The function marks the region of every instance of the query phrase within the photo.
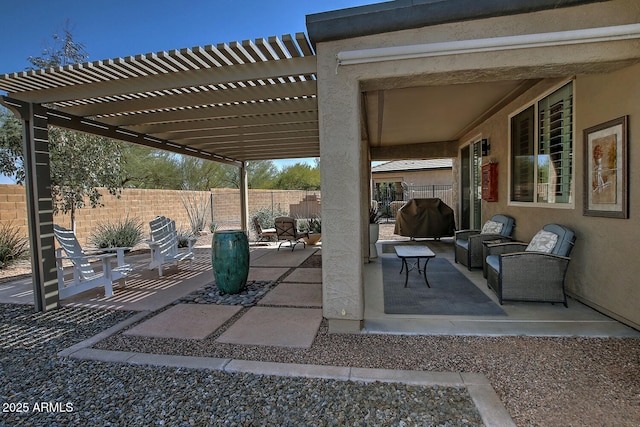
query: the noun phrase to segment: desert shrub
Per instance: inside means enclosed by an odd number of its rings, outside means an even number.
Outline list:
[[[206,194],[199,194],[195,192],[186,191],[181,193],[180,197],[189,219],[191,230],[191,235],[196,236],[205,229],[206,219],[209,210],[210,202],[210,196]]]
[[[392,209],[390,205],[388,204],[381,206],[380,211],[381,213],[383,218],[393,218]]]
[[[311,218],[305,218],[297,219],[297,225],[299,230],[303,232],[307,232],[321,234],[321,215],[317,215]]]
[[[263,229],[268,228],[275,228],[275,217],[286,216],[290,215],[288,212],[281,209],[279,203],[274,209],[268,208],[262,208],[252,212],[250,215],[251,219],[255,217],[258,219],[258,222]],[[255,233],[257,233],[253,220],[251,220],[250,223]]]
[[[11,223],[5,223],[0,226],[0,269],[6,267],[16,260],[27,258],[29,250],[28,241],[25,237],[21,236],[18,229]]]
[[[134,247],[142,241],[143,231],[143,224],[141,220],[137,218],[131,219],[128,216],[124,219],[120,219],[116,222],[103,222],[98,224],[95,231],[89,236],[89,242],[93,245],[98,248],[129,247]]]
[[[182,228],[181,228],[176,231],[177,236],[178,248],[184,248],[188,247],[190,238],[194,237],[193,230],[186,230]]]

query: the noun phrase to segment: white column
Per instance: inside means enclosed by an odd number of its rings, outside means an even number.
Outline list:
[[[364,316],[364,294],[363,259],[369,253],[364,250],[368,243],[368,235],[367,213],[362,210],[369,200],[367,177],[362,167],[364,150],[361,143],[360,130],[360,97],[357,80],[335,72],[335,59],[325,54],[330,60],[326,66],[318,65],[318,88],[322,199],[322,213],[323,301],[323,315],[328,319],[330,332],[359,332]]]

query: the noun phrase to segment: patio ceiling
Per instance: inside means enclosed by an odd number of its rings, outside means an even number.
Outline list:
[[[314,51],[304,33],[276,37],[154,53],[47,69],[0,75],[0,89],[8,93],[3,103],[8,104],[13,100],[46,105],[50,124],[83,131],[96,130],[98,134],[183,154],[230,163],[253,160],[319,157],[318,112],[316,93],[316,60]]]
[[[457,148],[458,140],[489,116],[529,88],[536,80],[514,79],[510,80],[464,83],[449,83],[389,88],[381,84],[374,90],[375,84],[370,82],[366,84],[367,89],[364,93],[364,110],[366,130],[375,160],[391,160],[402,146],[442,143],[451,143]],[[413,150],[399,150],[406,154]]]

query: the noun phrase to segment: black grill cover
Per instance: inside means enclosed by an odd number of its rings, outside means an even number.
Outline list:
[[[397,212],[394,233],[398,235],[415,238],[432,238],[449,237],[454,235],[455,228],[454,211],[439,198],[430,198],[426,199],[411,199]]]

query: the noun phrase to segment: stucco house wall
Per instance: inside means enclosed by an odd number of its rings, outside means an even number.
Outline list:
[[[508,115],[555,87],[567,81],[566,79],[550,79],[542,82],[470,133],[475,134],[479,133],[492,141],[491,155],[484,158],[483,162],[494,161],[500,164],[499,183],[500,200],[494,203],[482,202],[482,215],[485,219],[497,213],[506,213],[516,218],[515,238],[527,242],[545,224],[554,222],[568,226],[576,232],[577,238],[566,280],[567,291],[574,297],[628,324],[640,329],[640,311],[637,306],[640,299],[640,264],[630,262],[624,252],[630,248],[635,247],[640,238],[640,225],[637,219],[640,202],[640,187],[632,185],[639,180],[640,156],[634,154],[637,148],[640,131],[640,104],[634,101],[640,98],[640,63],[615,72],[604,74],[577,75],[574,80],[574,114],[575,122],[574,145],[574,206],[570,208],[552,207],[546,208],[513,206],[508,203],[509,163]],[[584,129],[625,115],[629,115],[629,219],[583,216],[584,160]]]
[[[323,267],[324,316],[328,318],[330,329],[356,329],[363,318],[363,272],[361,260],[366,258],[366,207],[370,191],[367,161],[384,159],[367,159],[368,143],[360,132],[361,92],[382,87],[408,87],[422,85],[449,85],[482,81],[539,78],[544,80],[508,107],[522,105],[544,91],[577,74],[575,90],[575,206],[570,209],[508,207],[506,169],[500,168],[500,203],[483,205],[483,219],[498,211],[510,212],[518,219],[515,238],[527,240],[545,223],[558,222],[573,226],[578,238],[567,281],[569,289],[573,294],[637,327],[640,323],[640,310],[632,306],[640,294],[637,283],[638,267],[625,263],[619,248],[635,246],[640,228],[634,221],[638,192],[631,187],[631,219],[615,220],[582,216],[582,129],[627,114],[630,118],[630,182],[634,181],[638,160],[634,159],[633,137],[638,135],[638,94],[638,66],[630,66],[629,58],[638,58],[638,40],[545,46],[532,48],[395,60],[340,66],[335,63],[338,52],[389,47],[562,31],[620,25],[640,22],[640,10],[636,0],[615,0],[572,7],[446,24],[318,43],[317,50],[320,147],[322,159],[323,221],[329,225],[323,236]],[[493,156],[503,165],[507,165],[507,114],[516,111],[506,108],[455,143],[422,144],[418,158],[455,157],[460,144],[481,132],[491,138]],[[601,74],[604,63],[623,63],[628,67],[615,72]],[[411,158],[411,147],[405,146],[397,158]],[[354,182],[345,191],[344,182]]]

